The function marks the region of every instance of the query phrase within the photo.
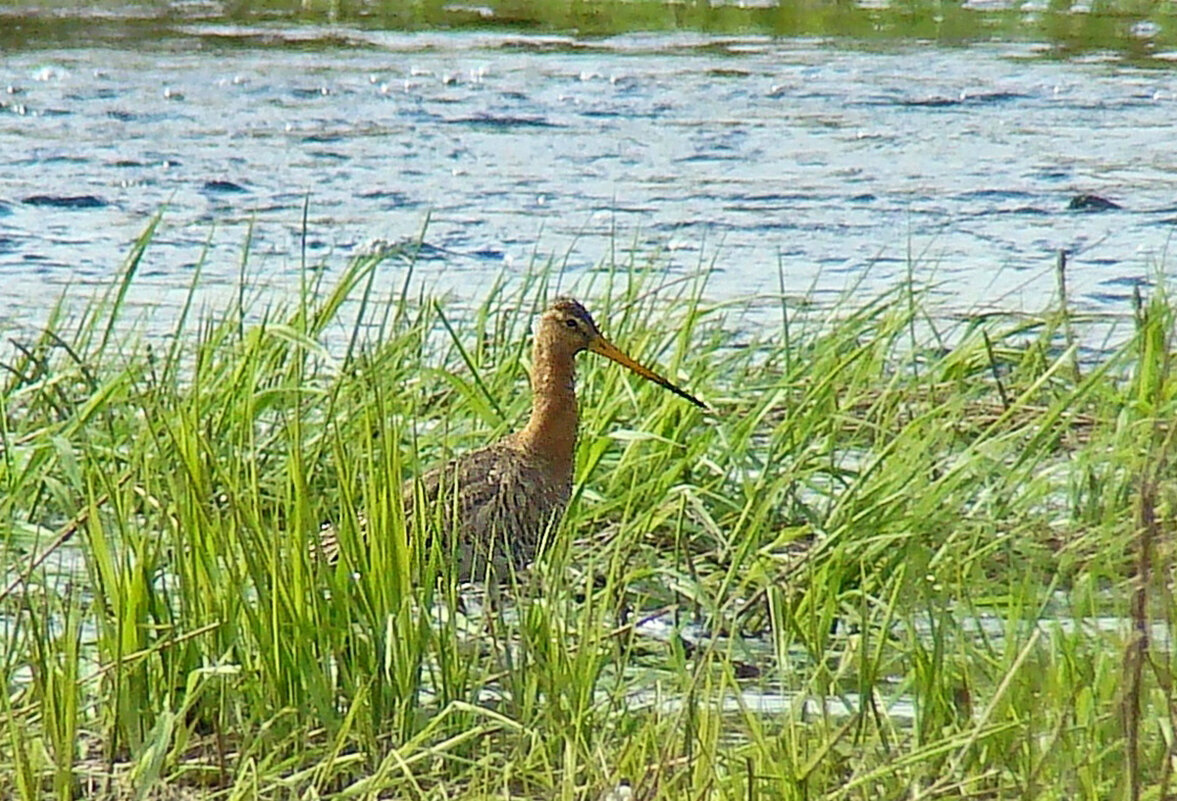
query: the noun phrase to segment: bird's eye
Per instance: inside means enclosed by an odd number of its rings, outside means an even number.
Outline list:
[[[573,318],[569,318],[565,320],[565,325],[570,329],[575,330],[579,327],[577,321]]]

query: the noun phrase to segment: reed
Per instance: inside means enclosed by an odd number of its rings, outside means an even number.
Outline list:
[[[355,258],[330,283],[315,269],[290,304],[249,307],[244,299],[196,320],[184,314],[169,344],[148,340],[120,315],[153,222],[107,295],[73,318],[60,307],[40,337],[13,345],[0,374],[0,643],[0,770],[3,798],[600,797],[626,779],[637,798],[1105,797],[1169,782],[1174,727],[1172,537],[1177,486],[1166,471],[1177,387],[1168,364],[1174,307],[1161,289],[1149,294],[1125,343],[1074,370],[1074,346],[1058,345],[1058,308],[1030,317],[934,322],[913,282],[817,310],[806,297],[712,301],[705,269],[674,283],[656,262],[611,264],[570,281],[613,341],[706,399],[717,411],[708,416],[598,360],[581,359],[582,423],[575,494],[554,547],[497,605],[455,587],[446,556],[417,536],[358,539],[361,514],[374,532],[404,530],[398,491],[406,477],[512,429],[525,416],[529,325],[551,291],[552,265],[501,282],[473,309],[444,304],[413,285],[410,264]],[[326,570],[307,559],[307,547],[324,519],[336,521],[346,559]]]

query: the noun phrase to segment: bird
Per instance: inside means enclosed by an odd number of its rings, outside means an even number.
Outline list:
[[[425,504],[438,530],[452,532],[451,553],[455,555],[458,580],[501,583],[528,566],[545,547],[571,498],[579,413],[575,389],[575,357],[584,350],[601,355],[707,411],[710,407],[652,370],[633,360],[605,337],[586,308],[573,298],[559,297],[540,316],[535,330],[531,378],[532,404],[527,424],[491,445],[463,454],[405,484],[402,493],[407,532],[416,530],[412,523],[419,503]],[[311,547],[313,557],[334,564],[341,553],[336,527],[325,523]],[[361,536],[367,537],[367,524],[360,520]]]

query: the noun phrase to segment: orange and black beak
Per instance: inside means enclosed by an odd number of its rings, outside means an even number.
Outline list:
[[[707,405],[661,376],[649,369],[636,362],[598,333],[589,341],[588,350],[603,356],[627,368],[638,375],[669,390],[677,395],[706,410],[710,410]]]

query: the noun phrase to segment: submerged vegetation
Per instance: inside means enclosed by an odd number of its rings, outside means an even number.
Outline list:
[[[1170,465],[1177,395],[1171,352],[1176,309],[1161,287],[1139,302],[1125,344],[1093,361],[1076,360],[1064,302],[1033,317],[937,322],[911,285],[817,310],[800,297],[771,298],[771,307],[708,300],[705,272],[668,281],[657,265],[607,265],[574,285],[611,339],[704,398],[717,412],[709,415],[592,357],[581,358],[582,425],[574,496],[555,547],[494,606],[454,587],[443,560],[415,538],[377,537],[369,551],[354,541],[359,514],[377,531],[399,532],[402,479],[502,434],[525,418],[529,327],[557,280],[545,269],[495,287],[472,309],[432,301],[413,286],[411,251],[355,259],[331,285],[318,270],[288,309],[236,306],[195,321],[182,314],[174,338],[146,340],[118,318],[150,230],[134,250],[121,281],[77,318],[55,313],[39,338],[14,343],[0,374],[0,676],[1,797],[34,798],[603,798],[627,781],[634,798],[1167,798],[1174,790],[1173,530],[1177,519],[1177,480]],[[356,558],[333,569],[314,566],[307,548],[325,518],[337,521]],[[387,268],[405,272],[388,298],[373,277]]]

